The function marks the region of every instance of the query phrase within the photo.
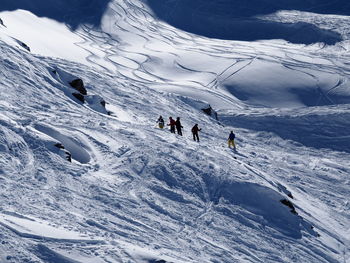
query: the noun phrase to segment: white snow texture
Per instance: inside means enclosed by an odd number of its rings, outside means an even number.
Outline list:
[[[166,263],[193,262],[208,263],[279,262],[350,263],[350,28],[350,7],[347,1],[312,0],[308,1],[178,0],[78,0],[74,1],[2,0],[0,10],[0,263]],[[167,125],[169,116],[182,118],[183,136],[171,133]],[[228,148],[227,141],[230,131],[234,131],[236,150]],[[196,122],[199,127],[199,142],[193,140],[191,129]],[[156,122],[161,114],[167,124],[161,130]],[[210,108],[209,116],[202,110]]]

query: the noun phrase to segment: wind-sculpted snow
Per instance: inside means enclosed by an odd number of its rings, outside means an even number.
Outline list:
[[[81,163],[88,163],[90,160],[90,156],[88,152],[84,149],[88,147],[82,143],[84,142],[79,141],[79,139],[70,138],[69,136],[65,135],[58,131],[50,127],[39,124],[38,124],[34,127],[38,130],[44,133],[62,143],[65,148],[72,154],[72,158],[80,162]]]
[[[246,104],[270,107],[291,107],[345,104],[349,102],[348,75],[348,41],[350,34],[348,29],[349,17],[334,15],[333,16],[297,11],[285,11],[266,15],[266,20],[284,23],[306,23],[339,33],[344,40],[333,46],[325,46],[321,43],[309,46],[289,44],[281,40],[246,43],[203,38],[176,29],[164,23],[160,23],[144,3],[134,0],[111,2],[101,20],[101,28],[83,25],[73,33],[65,27],[50,20],[39,18],[23,11],[7,12],[0,14],[8,27],[1,30],[7,35],[20,40],[30,46],[33,53],[67,59],[112,72],[123,78],[131,79],[155,89],[200,99],[218,109],[228,109]],[[45,33],[62,41],[51,41],[38,35],[37,30],[31,29],[42,26]],[[308,36],[311,34],[300,29],[300,33]],[[22,34],[24,27],[27,34]]]
[[[11,174],[17,170],[21,170],[25,171],[30,162],[32,162],[32,156],[28,146],[21,136],[18,135],[19,132],[18,127],[14,127],[9,123],[2,120],[6,116],[1,115],[0,128],[0,147],[1,157],[0,162],[1,166],[0,171],[3,174]]]
[[[152,0],[146,1],[159,18],[176,27],[192,33],[209,37],[214,38],[250,41],[265,39],[284,39],[292,43],[309,44],[319,42],[323,42],[327,44],[334,44],[342,39],[340,34],[330,30],[326,30],[305,22],[291,23],[283,23],[276,21],[266,21],[263,16],[275,13],[281,10],[292,10],[305,11],[317,13],[336,14],[350,15],[350,7],[348,1],[336,1],[337,3],[325,0],[309,1],[273,1],[275,0],[263,1],[225,0],[220,2],[207,0],[196,0],[189,2],[185,0],[166,1]]]
[[[212,39],[184,32],[158,20],[142,0],[111,1],[102,17],[101,27],[83,24],[74,31],[56,21],[36,16],[28,11],[1,12],[0,16],[5,26],[0,26],[0,184],[0,262],[50,262],[54,263],[155,262],[347,262],[349,258],[349,180],[348,121],[349,109],[348,16],[329,16],[313,13],[306,16],[304,11],[285,11],[268,15],[265,19],[295,23],[300,21],[340,33],[344,40],[332,46],[317,44],[309,46],[292,44],[282,40],[241,42]],[[161,115],[181,118],[185,136],[172,135],[167,129],[158,129],[155,121]],[[68,83],[79,77],[83,82],[88,93],[81,102],[72,95],[73,89]],[[227,136],[232,129],[236,134],[237,152],[227,148]],[[219,121],[203,113],[201,107],[210,104],[218,113]],[[197,122],[201,129],[199,143],[193,141],[190,129]],[[47,33],[48,37],[34,38],[38,31]],[[30,52],[21,46],[21,41],[31,47]],[[105,99],[105,108],[100,107],[100,98]],[[62,50],[57,47],[62,43],[67,44]],[[25,32],[21,34],[21,26],[25,26]],[[71,153],[71,162],[66,158]]]
[[[1,250],[14,262],[34,261],[41,262],[116,262],[123,260],[134,262],[242,262],[246,261],[289,262],[297,261],[316,262],[340,261],[348,254],[343,254],[346,238],[342,233],[348,219],[340,197],[349,196],[348,183],[344,177],[350,170],[346,163],[349,155],[330,152],[325,160],[322,152],[295,145],[274,136],[265,139],[255,132],[236,128],[238,154],[226,149],[225,136],[232,127],[224,127],[191,105],[191,101],[151,90],[144,86],[136,86],[130,81],[99,72],[77,64],[48,58],[39,58],[4,45],[2,49],[15,63],[2,63],[2,69],[8,78],[0,80],[7,90],[6,101],[1,100],[2,156],[1,182],[3,186],[1,203],[3,218],[1,231],[5,236]],[[103,94],[111,108],[117,110],[111,116],[104,114],[76,102],[65,95],[66,86],[51,73],[52,67],[80,77],[86,82],[91,93]],[[175,136],[167,131],[154,128],[154,120],[159,114],[183,117],[184,137]],[[72,154],[73,162],[69,162],[54,150],[53,143],[61,142]],[[192,141],[189,130],[196,121],[201,126],[200,143]],[[292,213],[290,208],[280,202],[284,199],[290,199],[299,215]],[[9,82],[12,78],[21,90],[11,89]],[[81,240],[80,234],[89,237],[90,241]],[[27,81],[29,76],[36,79],[36,83]],[[19,69],[23,78],[15,78]],[[128,117],[116,117],[128,111]],[[43,234],[40,229],[51,229]],[[21,65],[15,71],[13,64]],[[30,222],[25,218],[37,218]],[[18,243],[16,247],[10,246],[14,242]],[[334,191],[335,183],[339,187]],[[43,241],[37,240],[42,235]],[[93,241],[103,240],[97,244]]]

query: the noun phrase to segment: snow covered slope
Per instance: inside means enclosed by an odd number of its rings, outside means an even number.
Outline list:
[[[159,20],[154,1],[145,2],[137,0],[92,1],[87,7],[85,1],[61,1],[62,6],[36,5],[6,1],[2,7],[0,31],[0,185],[0,262],[47,262],[52,263],[97,262],[350,262],[349,196],[350,150],[349,64],[348,17],[346,12],[327,15],[314,13],[309,9],[262,14],[265,21],[277,21],[292,24],[302,22],[339,37],[331,47],[320,42],[310,45],[289,43],[285,40],[272,39],[249,42],[209,38],[181,30]],[[184,137],[156,128],[155,121],[159,115],[181,117],[184,130]],[[227,148],[226,139],[230,130],[236,131],[238,153]],[[203,113],[200,106],[210,104],[218,113],[219,121]],[[197,122],[201,128],[199,144],[191,139],[190,129]],[[79,77],[84,81],[86,92],[74,89],[71,84]],[[62,11],[69,9],[69,16]]]

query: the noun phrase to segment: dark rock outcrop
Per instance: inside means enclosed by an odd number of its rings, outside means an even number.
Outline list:
[[[111,112],[107,111],[106,107],[107,103],[100,95],[94,95],[88,94],[87,90],[82,79],[78,76],[69,73],[57,68],[52,68],[51,72],[56,79],[66,86],[65,94],[69,96],[73,101],[77,103],[81,102],[90,108],[103,114],[111,115]]]
[[[85,100],[84,95],[83,95],[80,93],[72,93],[73,96],[77,99],[83,103],[85,102]]]
[[[25,49],[30,52],[31,51],[29,46],[22,42],[19,42],[20,45]]]
[[[105,108],[106,104],[106,101],[105,100],[101,98],[100,104]]]
[[[202,108],[201,110],[208,115],[214,117],[217,121],[218,119],[217,112],[213,110],[213,109],[209,104],[207,108]]]
[[[294,199],[294,198],[291,192],[283,185],[279,183],[277,184],[278,186],[279,191],[285,194],[292,199]]]
[[[85,87],[82,79],[76,79],[68,83],[72,86],[70,87],[72,87],[78,91],[83,95],[87,95],[87,91]]]
[[[60,143],[56,143],[54,146],[60,149],[64,149],[64,146]]]
[[[72,156],[70,152],[66,151],[66,157],[67,161],[72,162]]]
[[[286,199],[283,199],[279,201],[281,202],[281,203],[289,207],[291,210],[290,210],[293,214],[297,214],[297,213],[294,206],[291,201],[290,201]]]
[[[61,149],[67,161],[72,162],[72,156],[70,152],[66,150],[64,146],[60,143],[56,143],[54,146],[60,149],[60,151]]]
[[[2,19],[0,17],[0,24],[1,26],[5,26]]]

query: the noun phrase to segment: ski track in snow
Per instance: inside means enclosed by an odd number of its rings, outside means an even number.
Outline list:
[[[331,48],[318,43],[310,46],[293,45],[281,40],[244,42],[209,39],[178,30],[156,19],[144,2],[136,0],[111,1],[102,22],[101,30],[84,24],[73,33],[80,40],[73,44],[87,55],[83,65],[65,58],[50,58],[43,54],[31,55],[3,36],[12,33],[0,28],[1,56],[0,70],[5,77],[1,78],[0,123],[0,179],[2,187],[0,213],[0,262],[147,262],[293,262],[346,262],[350,261],[349,216],[349,132],[348,45],[347,38]],[[254,80],[250,74],[265,66],[281,74],[273,75],[280,84],[285,82],[284,74],[304,78],[315,91],[306,104],[286,88],[281,90],[292,99],[292,107],[277,107],[281,95],[269,105],[257,95],[255,81],[245,84],[244,80]],[[101,95],[106,101],[110,115],[95,110],[91,105],[80,103],[72,97],[68,83],[51,72],[56,69],[83,79],[89,95]],[[155,120],[161,113],[164,117],[180,115],[185,128],[183,137],[156,128]],[[205,115],[191,103],[192,98],[209,103],[219,112],[220,123]],[[231,129],[237,134],[237,154],[226,147],[226,138]],[[302,13],[282,12],[265,19],[301,19]],[[255,75],[267,93],[275,94],[264,72]],[[199,143],[192,141],[190,129],[196,122],[202,129]],[[64,160],[62,151],[52,145],[59,142],[72,154],[72,164]],[[280,203],[283,198],[294,203],[298,216]],[[248,88],[246,100],[239,98],[241,88]],[[335,16],[333,21],[341,24],[349,18]],[[321,23],[318,16],[309,16],[310,22]]]

